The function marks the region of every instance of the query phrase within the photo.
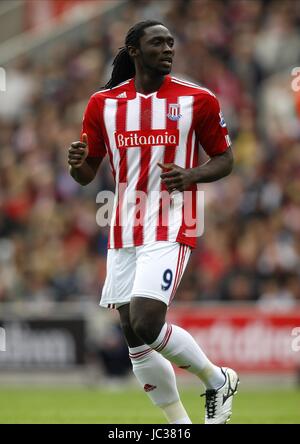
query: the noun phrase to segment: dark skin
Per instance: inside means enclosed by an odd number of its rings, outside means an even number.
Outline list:
[[[88,141],[87,134],[84,133],[82,136],[82,141],[73,142],[70,147],[68,153],[68,163],[70,167],[70,173],[74,180],[84,186],[90,183],[95,177],[102,160],[102,158],[88,157]]]
[[[157,91],[163,83],[165,76],[171,72],[174,53],[174,38],[168,29],[160,24],[145,29],[137,48],[132,46],[127,47],[129,54],[134,62],[136,71],[135,82],[136,91],[146,95]],[[133,297],[129,303],[119,308],[120,319],[124,334],[129,347],[135,347],[145,343],[150,344],[156,340],[165,322],[167,307],[162,301],[141,297]],[[162,169],[161,178],[169,192],[176,190],[183,191],[188,190],[193,184],[213,182],[227,176],[232,171],[233,159],[231,148],[228,148],[226,152],[212,157],[203,165],[193,168],[186,169],[174,164],[166,164],[158,163],[158,167]],[[70,173],[75,180],[82,185],[87,185],[94,179],[101,163],[102,158],[92,158],[88,156],[88,144],[87,135],[83,134],[82,141],[73,142],[69,148],[68,161],[70,168]]]
[[[138,48],[132,46],[128,46],[128,51],[135,64],[136,73],[135,80],[136,91],[146,95],[157,91],[162,84],[166,75],[171,72],[174,55],[174,38],[168,29],[160,25],[145,28],[144,34],[140,39],[140,44]]]

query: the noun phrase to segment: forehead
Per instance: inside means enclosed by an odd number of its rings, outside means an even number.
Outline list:
[[[144,31],[144,35],[140,38],[145,42],[157,37],[165,38],[173,38],[173,37],[169,30],[165,26],[159,25],[154,25],[156,26],[151,26],[147,28]]]

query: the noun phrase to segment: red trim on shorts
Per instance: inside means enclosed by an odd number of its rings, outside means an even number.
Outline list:
[[[180,246],[178,256],[177,262],[176,269],[175,277],[173,287],[170,298],[171,298],[173,294],[176,289],[176,285],[178,278],[178,274],[180,267],[181,260],[183,251],[183,246],[181,243]]]
[[[182,259],[180,265],[180,269],[178,277],[176,284],[176,288],[175,286],[170,297],[169,304],[170,305],[175,296],[177,290],[182,278],[184,270],[184,266],[187,253],[189,249],[189,247],[185,245],[184,246],[184,251]]]

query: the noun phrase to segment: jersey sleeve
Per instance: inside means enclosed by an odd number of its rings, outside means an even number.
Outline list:
[[[101,124],[100,120],[101,112],[99,105],[95,97],[93,95],[89,101],[84,113],[81,134],[86,133],[88,138],[89,157],[99,157],[103,158],[106,154],[106,149],[104,139],[102,135]]]
[[[205,98],[205,100],[199,98],[196,108],[196,134],[201,145],[210,158],[226,151],[231,144],[226,125],[217,99],[214,95],[208,94]]]

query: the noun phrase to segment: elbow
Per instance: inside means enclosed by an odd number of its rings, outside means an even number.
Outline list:
[[[69,171],[72,178],[78,183],[82,186],[86,186],[91,183],[95,176],[90,176],[82,174],[80,174],[79,170],[73,168],[71,166]]]
[[[94,179],[94,177],[81,177],[76,179],[75,180],[82,186],[86,186],[90,184]]]
[[[234,162],[233,157],[231,161],[228,165],[227,168],[227,174],[226,174],[227,176],[231,174],[233,170],[234,164]]]
[[[91,180],[87,181],[83,181],[77,182],[82,186],[87,186],[88,185],[93,181]]]
[[[234,164],[234,159],[233,154],[231,148],[229,148],[229,149],[226,153],[226,159],[225,172],[225,176],[226,176],[230,175],[233,170]]]

